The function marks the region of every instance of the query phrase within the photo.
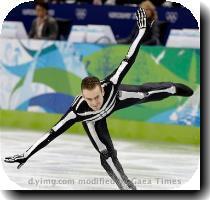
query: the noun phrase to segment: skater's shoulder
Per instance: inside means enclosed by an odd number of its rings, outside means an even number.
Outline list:
[[[75,111],[79,110],[77,109],[81,107],[84,102],[85,104],[85,101],[82,95],[77,95],[74,99],[72,105],[71,106]]]
[[[100,81],[101,85],[101,87],[106,88],[107,87],[109,87],[114,84],[108,79],[105,79]]]

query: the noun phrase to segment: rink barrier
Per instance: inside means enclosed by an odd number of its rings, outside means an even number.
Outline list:
[[[159,124],[155,124],[143,122],[127,120],[121,120],[111,117],[108,120],[108,126],[111,135],[114,139],[118,139],[134,141],[144,141],[169,142],[181,144],[187,144],[200,145],[200,128],[189,126],[167,125]],[[0,110],[0,128],[9,128],[20,129],[26,129],[42,131],[43,133],[49,130],[57,121],[62,115],[56,114],[48,114],[18,111]],[[66,133],[81,134],[85,134],[84,130],[81,123],[75,123]]]

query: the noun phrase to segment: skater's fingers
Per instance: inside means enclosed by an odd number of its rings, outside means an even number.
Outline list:
[[[14,159],[10,157],[7,157],[3,160],[6,162],[10,163],[14,162]]]

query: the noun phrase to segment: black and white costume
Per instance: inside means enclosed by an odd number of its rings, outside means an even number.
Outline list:
[[[69,109],[66,113],[52,129],[41,138],[24,153],[21,161],[21,155],[12,158],[17,160],[15,161],[20,163],[19,167],[30,157],[39,150],[44,147],[54,139],[72,126],[75,122],[82,122],[83,126],[95,148],[100,153],[101,164],[108,174],[116,183],[120,189],[137,189],[125,174],[121,165],[117,157],[117,152],[114,148],[107,126],[106,119],[107,117],[117,110],[131,106],[135,104],[144,103],[150,101],[160,100],[173,95],[178,95],[177,93],[178,85],[169,82],[159,83],[149,83],[138,86],[120,84],[126,74],[129,70],[134,62],[139,50],[142,38],[143,38],[146,28],[146,15],[144,9],[137,10],[137,23],[139,27],[139,31],[130,48],[126,56],[122,61],[117,69],[111,74],[101,81],[101,84],[105,91],[103,104],[100,110],[95,111],[90,108],[82,96],[77,96]],[[183,96],[189,96],[191,91],[189,90],[189,94],[183,94]],[[6,162],[10,162],[8,158]]]

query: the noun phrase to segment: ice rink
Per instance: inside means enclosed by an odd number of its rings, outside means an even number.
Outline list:
[[[64,134],[58,137],[46,147],[33,155],[21,169],[17,169],[17,163],[13,164],[3,162],[4,169],[10,179],[19,185],[24,189],[35,189],[40,190],[44,189],[61,190],[114,190],[118,189],[114,182],[108,176],[100,164],[99,156],[86,135]],[[127,175],[136,185],[139,190],[164,190],[178,188],[183,184],[190,180],[198,165],[200,150],[198,146],[158,143],[135,141],[137,142],[127,142],[114,139],[113,141],[118,153],[118,157]],[[17,130],[1,129],[1,156],[2,162],[4,157],[24,152],[27,148],[39,139],[43,133],[37,132]]]

